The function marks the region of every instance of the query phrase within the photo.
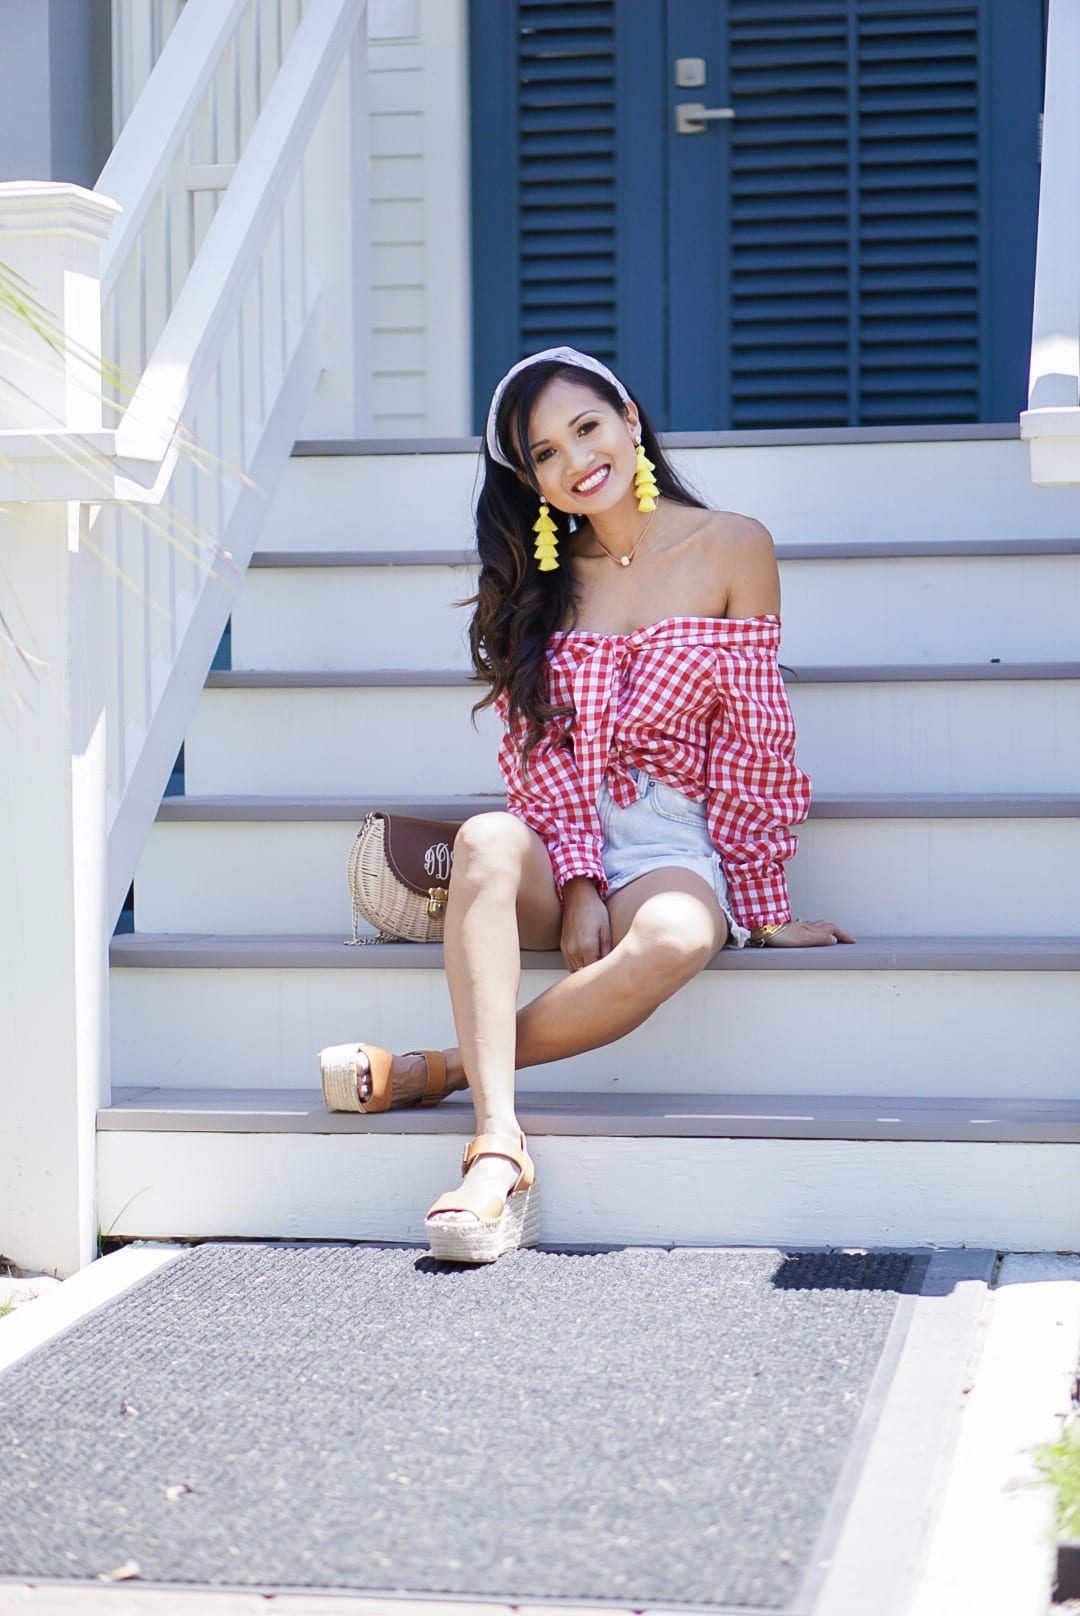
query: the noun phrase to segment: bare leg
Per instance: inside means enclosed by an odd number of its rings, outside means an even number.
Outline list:
[[[515,1020],[515,1069],[519,1070],[580,1054],[617,1040],[643,1023],[688,977],[681,971],[676,971],[673,987],[658,977],[655,960],[646,942],[644,917],[627,949],[616,944],[608,957],[562,979],[517,1012]],[[398,1057],[394,1069],[394,1092],[405,1099],[421,1095],[425,1079],[424,1062],[414,1057]],[[611,901],[613,916],[617,902],[633,898],[636,912],[646,897],[655,895],[658,883],[651,875],[622,889]],[[460,1090],[469,1086],[460,1047],[445,1049],[450,1087]],[[678,890],[676,884],[685,873],[674,867],[657,873],[666,892]],[[718,925],[723,928],[717,948],[710,948],[708,959],[725,943],[728,930],[717,905]],[[647,880],[653,891],[639,891]]]
[[[516,1045],[516,1003],[521,982],[520,948],[524,946],[552,948],[558,944],[561,915],[547,856],[540,838],[513,815],[498,813],[468,819],[457,834],[444,933],[445,967],[459,1041],[459,1059],[468,1079],[475,1108],[477,1134],[497,1134],[516,1141],[520,1132],[514,1104]],[[487,1157],[476,1162],[467,1176],[469,1185],[505,1198],[517,1180],[517,1169],[504,1157]]]
[[[709,960],[726,939],[726,925],[712,890],[694,873],[674,867],[640,878],[611,899],[613,949],[609,955],[560,982],[518,1013],[515,1009],[520,982],[520,947],[554,947],[561,917],[551,884],[550,867],[538,837],[505,814],[470,821],[455,847],[455,869],[445,935],[446,967],[460,1044],[447,1058],[468,1073],[477,1115],[477,1132],[517,1135],[513,1077],[517,1068],[564,1057],[614,1041],[641,1023]],[[491,1159],[475,1164],[468,1180],[504,1196],[513,1185],[516,1171],[505,1160]]]
[[[694,873],[674,865],[645,875],[614,894],[608,904],[612,925],[612,951],[608,956],[560,980],[518,1012],[518,1069],[569,1057],[616,1041],[646,1021],[658,1007],[701,970],[727,940],[728,927],[711,888]]]

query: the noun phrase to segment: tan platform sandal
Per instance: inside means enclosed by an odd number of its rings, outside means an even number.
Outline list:
[[[533,1162],[528,1154],[523,1133],[515,1143],[511,1136],[483,1135],[474,1138],[465,1148],[462,1166],[463,1177],[479,1157],[502,1156],[519,1168],[519,1179],[504,1203],[498,1195],[464,1185],[439,1197],[429,1211],[425,1221],[432,1256],[440,1260],[467,1263],[491,1263],[506,1252],[537,1245],[539,1236],[540,1199]],[[437,1214],[451,1212],[473,1212],[476,1221],[440,1221]]]
[[[371,1114],[389,1110],[392,1099],[392,1053],[378,1046],[353,1043],[324,1048],[319,1055],[324,1103],[330,1110]],[[439,1051],[423,1050],[406,1052],[421,1055],[426,1062],[427,1078],[423,1094],[417,1100],[402,1102],[400,1109],[418,1105],[431,1106],[439,1103],[449,1094],[445,1056]],[[365,1098],[362,1092],[362,1075],[357,1059],[362,1056],[367,1063],[370,1091]]]

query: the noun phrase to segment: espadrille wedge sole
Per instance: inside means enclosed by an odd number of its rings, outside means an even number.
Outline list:
[[[535,1183],[525,1190],[517,1190],[510,1195],[500,1216],[493,1220],[457,1222],[428,1218],[425,1223],[431,1256],[439,1260],[463,1263],[488,1263],[513,1250],[537,1246],[539,1239],[540,1209],[540,1186]]]
[[[499,1205],[498,1198],[463,1184],[458,1190],[445,1193],[432,1206],[425,1221],[431,1255],[439,1260],[467,1263],[486,1263],[520,1247],[536,1246],[539,1238],[540,1200],[534,1165],[526,1149],[523,1133],[516,1139],[487,1134],[476,1137],[465,1148],[462,1165],[463,1177],[476,1160],[485,1156],[503,1156],[519,1168],[518,1182],[495,1215],[492,1208]],[[450,1212],[472,1212],[472,1219],[449,1221],[437,1215]]]
[[[392,1057],[390,1052],[375,1046],[354,1043],[324,1048],[319,1056],[323,1099],[329,1110],[359,1113],[378,1112],[389,1108],[392,1091],[391,1079]],[[371,1080],[371,1093],[367,1099],[361,1099],[358,1071],[358,1058],[361,1054],[367,1059]]]
[[[354,1043],[328,1047],[320,1052],[320,1069],[324,1102],[330,1110],[369,1114],[389,1110],[392,1099],[392,1053],[378,1046]],[[441,1051],[409,1051],[408,1054],[422,1054],[426,1064],[427,1075],[424,1093],[408,1105],[437,1105],[448,1094],[446,1061]],[[358,1055],[363,1055],[367,1062],[371,1080],[371,1093],[365,1100],[361,1098],[358,1070]]]

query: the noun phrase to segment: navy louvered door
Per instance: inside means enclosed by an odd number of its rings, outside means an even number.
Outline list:
[[[1043,0],[478,0],[472,0],[477,410],[505,365],[528,351],[566,340],[611,360],[669,429],[700,430],[990,421],[1014,418],[1023,401],[1033,278],[1043,40]],[[687,103],[732,113],[680,134],[677,108]]]

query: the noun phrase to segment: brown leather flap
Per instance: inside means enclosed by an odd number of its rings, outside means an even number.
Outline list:
[[[432,887],[444,888],[448,885],[451,871],[453,842],[460,823],[417,818],[395,814],[380,813],[376,816],[384,821],[385,851],[388,864],[397,878],[419,895],[427,896]]]

